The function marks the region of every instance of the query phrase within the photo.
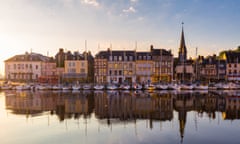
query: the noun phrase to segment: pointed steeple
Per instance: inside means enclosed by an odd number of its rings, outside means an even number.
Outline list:
[[[184,24],[182,21],[182,30],[180,44],[179,51],[179,55],[178,59],[179,57],[179,62],[182,63],[186,61],[187,57],[187,49],[185,43],[184,33],[183,24]]]

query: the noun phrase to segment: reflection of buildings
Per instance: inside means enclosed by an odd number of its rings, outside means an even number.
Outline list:
[[[184,135],[185,123],[186,125],[187,112],[193,110],[194,108],[194,95],[193,97],[192,93],[189,93],[185,94],[180,94],[176,95],[176,96],[173,102],[174,102],[174,107],[178,112],[179,128],[181,139],[183,139]]]
[[[223,114],[223,118],[225,119],[229,119],[231,120],[236,119],[240,119],[240,99],[239,95],[233,95],[226,97],[226,110]]]
[[[185,128],[187,117],[187,112],[194,111],[198,112],[198,116],[202,116],[203,113],[207,113],[209,118],[215,119],[215,112],[218,111],[223,111],[223,109],[225,106],[225,99],[221,96],[219,96],[213,93],[208,92],[206,93],[201,93],[197,92],[193,93],[194,92],[190,92],[186,93],[179,93],[175,95],[174,96],[173,105],[174,109],[178,112],[179,128],[181,139],[182,140],[183,140]]]
[[[120,91],[114,91],[112,92],[105,93],[99,92],[100,93],[95,93],[95,113],[97,117],[101,119],[104,118],[117,118],[121,120],[140,119],[165,120],[171,120],[173,117],[172,96],[169,94],[161,96],[158,94],[151,94],[140,92],[142,93],[135,93]]]
[[[42,91],[30,92],[32,91],[15,92],[11,91],[12,95],[6,96],[6,108],[15,114],[19,114],[29,116],[41,115],[45,111],[52,115],[57,115],[60,121],[70,118],[78,119],[82,116],[85,119],[89,118],[94,111],[96,117],[103,122],[108,124],[112,124],[115,122],[126,122],[138,120],[148,120],[151,129],[153,126],[153,121],[171,121],[174,117],[173,113],[174,109],[178,114],[179,130],[181,138],[183,139],[188,116],[187,116],[188,112],[196,112],[196,117],[208,117],[211,119],[216,119],[216,112],[221,112],[225,120],[240,119],[240,100],[238,91],[232,93],[221,91],[217,91],[213,92],[209,91],[205,92],[187,91],[176,92],[172,91],[171,92],[157,91],[152,92],[140,91],[137,92],[133,91],[89,91],[67,92],[56,92]]]
[[[52,113],[50,114],[55,114],[59,116],[60,120],[61,121],[65,119],[66,118],[70,118],[74,116],[74,118],[78,118],[82,115],[85,117],[91,114],[93,110],[93,104],[92,93],[90,92],[80,92],[75,94],[75,93],[68,92],[70,93],[57,92],[57,93],[47,91],[41,92],[35,92],[33,93],[29,91],[25,91],[21,92],[18,92],[11,96],[6,96],[6,108],[12,111],[13,113],[18,114],[22,114],[34,116],[36,114],[40,114],[44,112],[45,111],[49,111]]]

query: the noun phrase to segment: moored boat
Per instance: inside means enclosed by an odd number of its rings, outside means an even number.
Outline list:
[[[144,89],[149,90],[155,90],[156,88],[157,87],[153,84],[146,84],[144,87]]]
[[[3,90],[11,90],[12,88],[12,86],[10,85],[3,85],[0,87],[2,91]]]
[[[193,90],[194,86],[191,84],[181,84],[180,87],[181,85],[181,90]]]
[[[88,90],[92,89],[92,86],[89,84],[84,84],[82,87],[83,90]]]
[[[195,84],[194,87],[194,89],[199,90],[208,90],[208,85],[199,84]]]
[[[114,84],[108,84],[107,87],[108,90],[117,90],[119,88]]]
[[[166,84],[162,84],[160,83],[156,85],[156,89],[163,90],[167,90],[169,86]]]
[[[53,87],[52,85],[52,90],[62,90],[62,86],[60,85],[54,85]]]
[[[72,90],[80,90],[81,88],[81,86],[79,85],[73,85],[72,88]]]
[[[103,90],[105,88],[104,85],[98,84],[97,83],[94,87],[95,90]]]
[[[27,84],[24,84],[16,86],[16,90],[30,90],[31,88],[31,86]]]
[[[142,85],[137,83],[136,83],[132,85],[132,89],[137,90],[141,90],[142,89]]]

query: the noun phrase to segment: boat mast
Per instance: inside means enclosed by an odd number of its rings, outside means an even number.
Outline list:
[[[198,56],[197,58],[198,52],[198,47],[196,47],[196,76],[195,80],[198,80]]]

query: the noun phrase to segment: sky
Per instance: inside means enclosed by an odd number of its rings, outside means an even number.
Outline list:
[[[182,22],[184,22],[185,39],[188,53],[188,57],[196,57],[196,48],[198,48],[197,54],[205,56],[215,54],[222,50],[236,49],[240,44],[240,0],[0,0],[0,46],[2,54],[0,54],[0,73],[4,74],[4,60],[18,54],[23,54],[26,52],[31,52],[40,53],[44,55],[55,56],[60,47],[68,51],[78,51],[82,52],[85,50],[91,51],[94,56],[100,50],[105,50],[111,46],[113,50],[130,50],[145,51],[149,50],[151,43],[156,48],[163,48],[172,51],[176,58],[180,42],[180,38],[182,26]],[[87,46],[84,45],[86,40]]]

